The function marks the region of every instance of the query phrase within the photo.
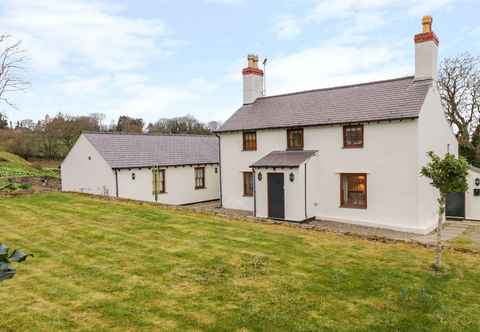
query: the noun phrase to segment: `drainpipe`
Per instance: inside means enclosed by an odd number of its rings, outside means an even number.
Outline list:
[[[305,207],[304,205],[305,211],[305,219],[309,218],[307,216],[307,163],[305,163],[304,166],[304,182],[305,180],[304,189],[304,199]]]
[[[252,168],[253,180],[253,187],[254,203],[254,207],[253,216],[256,217],[256,173],[254,168]]]
[[[119,193],[118,178],[118,170],[116,169],[114,169],[115,175],[115,181],[116,195],[117,199],[119,197]]]
[[[223,207],[223,203],[222,186],[222,172],[221,148],[221,143],[220,136],[219,134],[215,134],[218,139],[219,158],[219,171],[220,189],[220,207]]]

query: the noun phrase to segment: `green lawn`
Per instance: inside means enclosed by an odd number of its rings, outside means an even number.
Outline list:
[[[429,269],[434,257],[431,250],[403,244],[382,244],[326,233],[313,232],[284,226],[240,222],[129,203],[105,201],[72,194],[53,193],[0,199],[0,219],[1,241],[13,247],[19,247],[35,254],[34,258],[17,266],[17,277],[0,285],[0,331],[245,331],[480,331],[480,256],[450,252],[444,257],[449,271],[437,277]]]

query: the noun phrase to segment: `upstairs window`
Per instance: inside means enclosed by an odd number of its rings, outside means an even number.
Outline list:
[[[301,128],[297,128],[299,129],[288,129],[287,132],[287,149],[292,150],[302,150],[304,145],[303,129]]]
[[[367,174],[344,174],[346,173],[340,175],[341,197],[341,207],[348,208],[354,208],[367,209]]]
[[[198,167],[196,168],[195,169],[195,189],[201,189],[205,188],[205,168],[203,167]]]
[[[246,151],[253,151],[257,149],[256,134],[256,132],[244,132],[243,135],[243,150]]]
[[[253,172],[243,172],[244,188],[244,196],[253,196]]]
[[[344,143],[343,144],[344,148],[362,148],[364,142],[363,125],[352,125],[348,126],[344,126],[343,129],[343,139]]]

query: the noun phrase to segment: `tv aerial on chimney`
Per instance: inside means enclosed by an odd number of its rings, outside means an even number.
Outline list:
[[[263,96],[266,96],[266,65],[268,60],[269,59],[265,57],[263,61],[263,70],[264,74],[263,87]]]

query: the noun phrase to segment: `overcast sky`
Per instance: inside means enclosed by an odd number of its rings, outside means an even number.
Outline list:
[[[28,73],[33,85],[27,92],[13,96],[12,100],[18,107],[17,111],[1,105],[0,111],[6,112],[11,120],[30,118],[36,120],[60,112],[72,115],[95,113],[105,113],[109,122],[122,114],[144,118],[148,123],[160,118],[191,114],[203,121],[227,119],[242,103],[241,71],[248,53],[256,53],[269,59],[267,70],[267,94],[273,94],[411,75],[414,67],[413,35],[421,30],[421,15],[430,14],[434,17],[433,28],[440,40],[440,57],[446,57],[466,51],[480,55],[480,26],[477,15],[480,11],[480,1],[474,0],[297,0],[254,1],[250,0],[0,0],[1,29],[22,41],[30,57]]]

